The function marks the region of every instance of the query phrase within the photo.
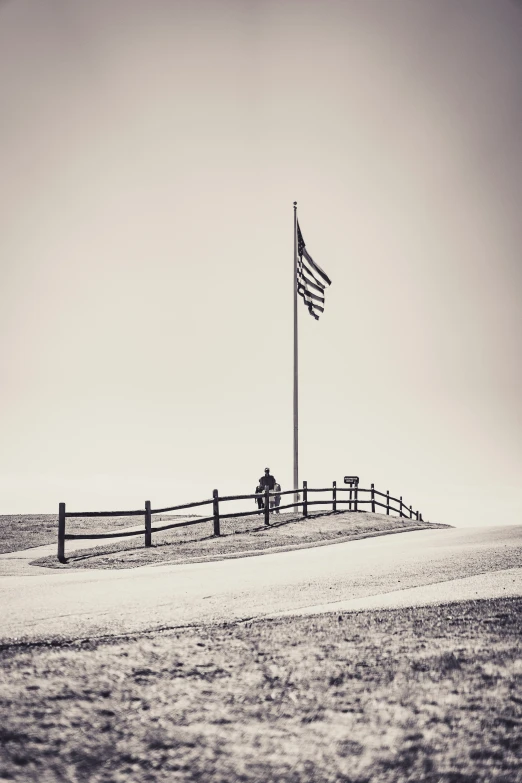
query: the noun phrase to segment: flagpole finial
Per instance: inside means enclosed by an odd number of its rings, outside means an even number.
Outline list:
[[[297,202],[295,201],[293,202],[294,210],[296,210],[297,206]]]

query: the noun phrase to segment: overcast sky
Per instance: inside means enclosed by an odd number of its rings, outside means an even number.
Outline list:
[[[70,510],[138,508],[149,498],[154,507],[210,497],[213,487],[228,493],[252,492],[266,465],[287,490],[292,482],[292,348],[293,200],[309,251],[333,280],[322,319],[316,323],[300,304],[300,478],[317,487],[352,474],[403,497],[430,520],[459,525],[521,523],[522,513],[522,322],[522,3],[506,0],[7,0],[0,4],[0,260],[1,387],[0,513],[54,512],[63,500]]]

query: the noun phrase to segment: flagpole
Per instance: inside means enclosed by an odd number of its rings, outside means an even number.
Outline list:
[[[293,287],[294,325],[294,361],[293,384],[293,467],[294,499],[297,505],[299,501],[298,468],[298,320],[297,297],[297,224],[297,202],[294,202],[294,264]],[[298,513],[298,505],[294,508]]]

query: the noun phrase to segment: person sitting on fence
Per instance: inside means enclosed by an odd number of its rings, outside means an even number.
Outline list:
[[[260,511],[264,509],[264,504],[263,497],[258,497],[257,496],[256,501],[258,508]],[[256,488],[255,493],[258,494],[263,492],[263,488],[258,484]]]
[[[270,507],[274,509],[275,513],[280,514],[279,507],[281,498],[279,494],[275,494],[271,499],[270,503]],[[274,492],[277,493],[281,492],[281,488],[280,484],[276,482],[274,485]]]

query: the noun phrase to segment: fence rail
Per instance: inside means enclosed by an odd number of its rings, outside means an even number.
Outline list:
[[[58,528],[58,560],[65,564],[65,540],[87,540],[117,538],[143,535],[146,548],[152,546],[152,534],[171,529],[212,522],[214,536],[221,536],[220,521],[224,519],[263,514],[265,526],[270,524],[270,514],[277,510],[302,509],[303,518],[308,518],[308,507],[315,505],[332,505],[332,512],[337,512],[339,505],[347,505],[349,511],[358,512],[361,505],[371,505],[371,510],[374,514],[376,507],[384,508],[387,515],[394,513],[402,517],[423,521],[422,514],[404,503],[401,496],[397,498],[391,496],[389,492],[384,493],[375,489],[372,483],[369,489],[356,486],[339,487],[334,480],[331,487],[316,488],[310,487],[304,480],[302,490],[303,501],[298,500],[298,495],[295,489],[276,492],[267,489],[261,493],[220,497],[217,489],[213,490],[212,498],[163,508],[152,509],[150,501],[146,501],[144,509],[124,511],[106,511],[72,512],[66,511],[66,503],[59,503]],[[144,516],[144,527],[140,529],[107,533],[78,534],[66,533],[66,518],[129,517]],[[206,517],[169,523],[165,525],[152,526],[152,515],[198,507],[212,504],[212,514]],[[261,501],[260,508],[253,511],[221,513],[220,503],[241,500],[250,500]],[[290,503],[275,506],[275,502],[285,495],[295,495],[295,499]],[[330,497],[317,500],[308,500],[309,493],[331,493]],[[386,499],[386,504],[376,500],[376,496]],[[367,493],[370,497],[362,498],[360,493]],[[343,498],[342,493],[348,493],[348,498]]]

